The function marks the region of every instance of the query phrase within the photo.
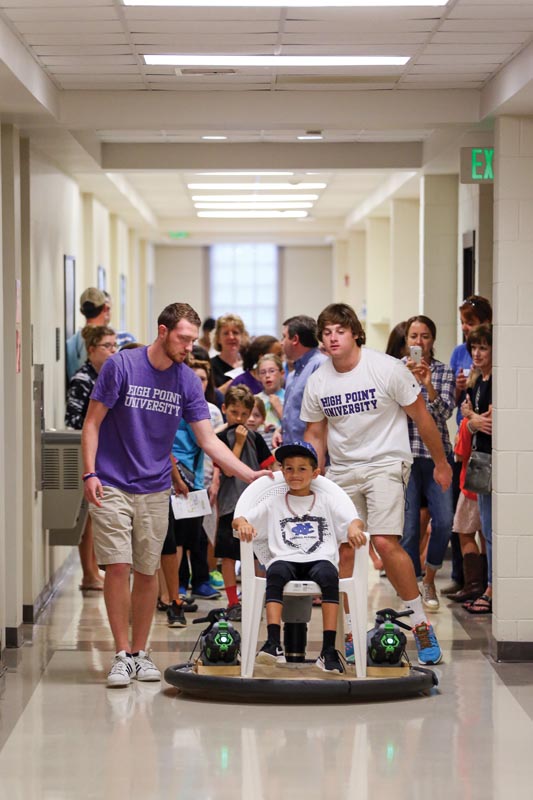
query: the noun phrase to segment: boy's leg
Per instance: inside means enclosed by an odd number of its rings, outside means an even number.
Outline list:
[[[257,662],[267,664],[275,662],[285,662],[285,658],[281,644],[281,623],[283,604],[283,589],[287,582],[297,578],[296,565],[290,562],[276,561],[267,569],[266,580],[266,596],[267,638],[257,657]]]
[[[309,565],[308,572],[309,579],[317,583],[321,587],[322,597],[323,639],[323,651],[329,648],[335,647],[335,641],[339,600],[339,575],[335,566],[330,561],[317,561]]]

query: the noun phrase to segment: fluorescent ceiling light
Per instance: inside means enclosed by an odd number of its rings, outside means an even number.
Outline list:
[[[305,7],[388,7],[445,6],[449,0],[330,0],[326,2],[322,0],[288,0],[284,3],[279,0],[123,0],[124,5],[137,6],[157,6],[198,7],[206,6],[217,7]]]
[[[224,135],[203,135],[205,136],[201,136],[202,140],[212,140],[216,141],[221,140],[227,140],[228,137]]]
[[[316,201],[320,197],[316,194],[298,194],[278,195],[274,194],[270,195],[245,194],[227,195],[192,195],[192,201],[215,202],[282,202],[287,200],[296,201]]]
[[[270,203],[263,203],[245,202],[233,203],[199,202],[195,202],[194,205],[196,209],[213,210],[255,210],[308,209],[313,207],[313,202],[293,203],[288,202]]]
[[[219,176],[223,177],[236,176],[246,176],[250,177],[257,176],[291,176],[295,173],[291,171],[248,171],[224,171],[202,172],[196,172],[195,174],[199,176]],[[318,174],[317,172],[312,174]]]
[[[203,218],[238,219],[299,219],[304,218],[308,215],[306,211],[290,210],[292,211],[280,211],[271,210],[267,211],[198,211],[197,216]]]
[[[258,191],[301,190],[314,190],[326,188],[326,183],[274,183],[259,183],[249,182],[247,183],[191,183],[187,184],[187,188],[193,190],[249,190]]]
[[[410,57],[398,56],[320,56],[316,55],[298,56],[252,55],[184,54],[171,54],[153,55],[143,54],[146,64],[153,66],[172,66],[187,67],[191,66],[210,67],[314,67],[318,68],[331,67],[386,66],[401,66],[406,64]]]
[[[323,140],[323,137],[324,138],[322,134],[304,134],[302,135],[297,136],[297,140],[304,141]]]

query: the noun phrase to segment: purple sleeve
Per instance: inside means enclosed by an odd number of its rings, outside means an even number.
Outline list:
[[[99,374],[91,395],[91,399],[101,402],[108,408],[113,408],[119,397],[120,391],[123,381],[122,361],[119,354],[111,358],[107,359],[104,363]]]

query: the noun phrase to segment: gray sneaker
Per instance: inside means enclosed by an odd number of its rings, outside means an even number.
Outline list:
[[[161,672],[155,665],[152,660],[149,653],[142,650],[140,650],[137,655],[133,656],[134,665],[136,674],[134,676],[139,681],[157,681],[161,680]]]
[[[428,610],[434,612],[439,610],[440,604],[434,583],[430,584],[422,583],[421,588],[423,606]]]
[[[107,686],[111,688],[118,687],[123,687],[129,685],[135,672],[135,668],[134,659],[123,650],[116,654],[107,677]]]

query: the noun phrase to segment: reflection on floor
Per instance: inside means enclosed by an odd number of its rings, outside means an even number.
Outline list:
[[[441,683],[434,695],[387,703],[306,707],[232,705],[185,699],[166,684],[133,684],[125,689],[106,690],[105,679],[113,651],[101,595],[83,597],[77,589],[79,578],[73,571],[36,625],[26,629],[27,644],[20,650],[6,652],[8,672],[0,681],[0,797],[13,799],[108,798],[187,800],[268,800],[272,798],[319,800],[393,798],[452,798],[469,800],[531,796],[533,781],[533,665],[495,665],[487,655],[491,618],[474,618],[444,601],[433,620],[446,660],[436,669]],[[160,668],[187,660],[199,628],[168,629],[164,613],[156,615],[151,642],[153,659]],[[369,621],[377,608],[399,605],[387,580],[370,575]],[[310,652],[318,653],[321,627],[319,609],[314,610],[310,634]],[[214,606],[203,601],[201,611]]]

